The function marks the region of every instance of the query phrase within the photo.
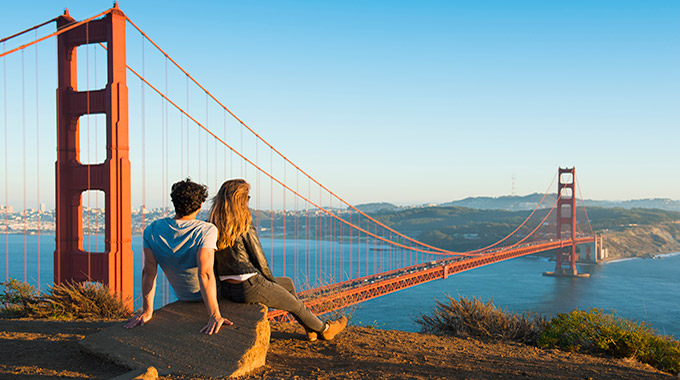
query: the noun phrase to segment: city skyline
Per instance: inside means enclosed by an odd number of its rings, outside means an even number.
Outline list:
[[[249,125],[310,174],[352,204],[384,201],[404,205],[447,202],[468,197],[543,193],[559,166],[575,166],[585,199],[612,200],[655,198],[680,199],[680,158],[677,154],[680,68],[680,27],[677,22],[680,4],[672,1],[650,1],[643,5],[626,0],[591,3],[520,1],[516,2],[486,1],[473,4],[458,2],[346,2],[342,4],[310,4],[302,2],[243,4],[201,1],[187,5],[177,2],[119,2],[121,9]],[[111,6],[111,1],[39,1],[31,8],[17,2],[7,5],[8,22],[0,28],[2,38],[60,14],[66,6],[77,20],[89,17]],[[48,161],[54,146],[46,146],[54,123],[53,111],[41,109],[40,119],[45,126],[39,175],[43,188],[53,187],[54,160]],[[162,201],[158,191],[150,191],[146,204],[156,208]],[[41,78],[54,71],[55,63],[39,61]],[[129,41],[128,60],[138,61],[142,51]],[[132,97],[139,92],[138,85],[129,74],[128,87]],[[48,83],[40,98],[53,98],[55,85]],[[138,180],[133,186],[133,204],[140,205]],[[12,193],[8,203],[17,208],[22,196]],[[9,114],[9,124],[20,124],[20,115]],[[54,204],[47,190],[40,203]],[[22,157],[18,147],[9,147],[11,156]],[[152,167],[146,169],[150,181],[156,181]],[[220,181],[211,179],[211,196]],[[158,118],[149,116],[148,123],[158,123]],[[135,35],[128,27],[128,40]]]

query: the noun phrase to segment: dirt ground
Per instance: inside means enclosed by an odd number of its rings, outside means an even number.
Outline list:
[[[595,357],[555,350],[544,350],[519,344],[456,338],[368,328],[350,327],[332,341],[307,342],[303,340],[302,329],[297,325],[273,323],[271,344],[266,365],[240,380],[251,379],[519,379],[529,378],[558,379],[674,379],[675,377],[629,359],[620,360]],[[0,379],[110,379],[129,370],[82,351],[77,341],[98,330],[121,322],[78,321],[62,322],[24,319],[16,320],[0,319]],[[177,376],[170,376],[163,379],[179,380],[184,378]]]

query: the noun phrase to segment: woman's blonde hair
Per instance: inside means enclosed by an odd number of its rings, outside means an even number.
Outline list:
[[[234,179],[224,182],[218,192],[212,200],[212,204],[209,211],[209,221],[217,227],[219,232],[219,236],[217,242],[217,248],[220,250],[232,246],[237,238],[248,231],[252,221],[252,217],[248,205],[250,185],[244,179]]]

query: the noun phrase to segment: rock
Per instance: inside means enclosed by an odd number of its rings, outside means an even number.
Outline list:
[[[270,338],[270,327],[267,318],[267,308],[259,304],[238,304],[223,300],[219,300],[222,315],[234,323],[234,326],[222,326],[219,333],[207,336],[199,331],[209,321],[207,311],[202,302],[191,303],[175,302],[155,311],[152,319],[144,325],[131,329],[124,329],[124,323],[100,331],[81,340],[80,344],[87,350],[105,357],[121,365],[134,369],[145,369],[152,366],[159,369],[161,375],[173,374],[195,376],[227,377],[244,375],[254,369],[264,365]]]
[[[149,367],[147,368],[137,369],[111,379],[109,380],[154,380],[158,379],[158,371],[153,367]]]

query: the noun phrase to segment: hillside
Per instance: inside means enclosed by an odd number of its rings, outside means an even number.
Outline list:
[[[408,209],[397,211],[384,211],[371,214],[374,218],[398,230],[429,244],[456,251],[472,250],[486,246],[500,240],[522,223],[529,214],[529,211],[485,210],[457,207],[426,207]],[[588,209],[588,215],[595,233],[603,235],[605,243],[612,257],[646,256],[666,252],[680,251],[680,212],[646,209],[603,208],[593,207]],[[555,219],[553,214],[540,231],[547,234],[554,233]],[[526,226],[519,230],[518,234],[527,234],[535,227]],[[577,211],[577,220],[586,220],[583,211],[580,207]],[[533,218],[542,218],[548,210],[538,210]]]
[[[604,247],[608,249],[613,255],[613,257],[651,257],[657,254],[672,252],[680,252],[680,220],[675,222],[661,223],[649,226],[639,226],[631,227],[618,231],[607,231],[603,233],[604,239]]]
[[[465,207],[479,209],[494,209],[515,211],[518,210],[533,210],[544,195],[535,193],[523,196],[472,197],[440,204],[440,206],[447,207]],[[635,208],[658,209],[668,211],[680,211],[680,201],[663,198],[654,198],[650,199],[642,199],[622,201],[594,200],[585,199],[585,207],[618,208],[631,209]],[[545,204],[553,204],[556,199],[556,193],[546,195]]]

